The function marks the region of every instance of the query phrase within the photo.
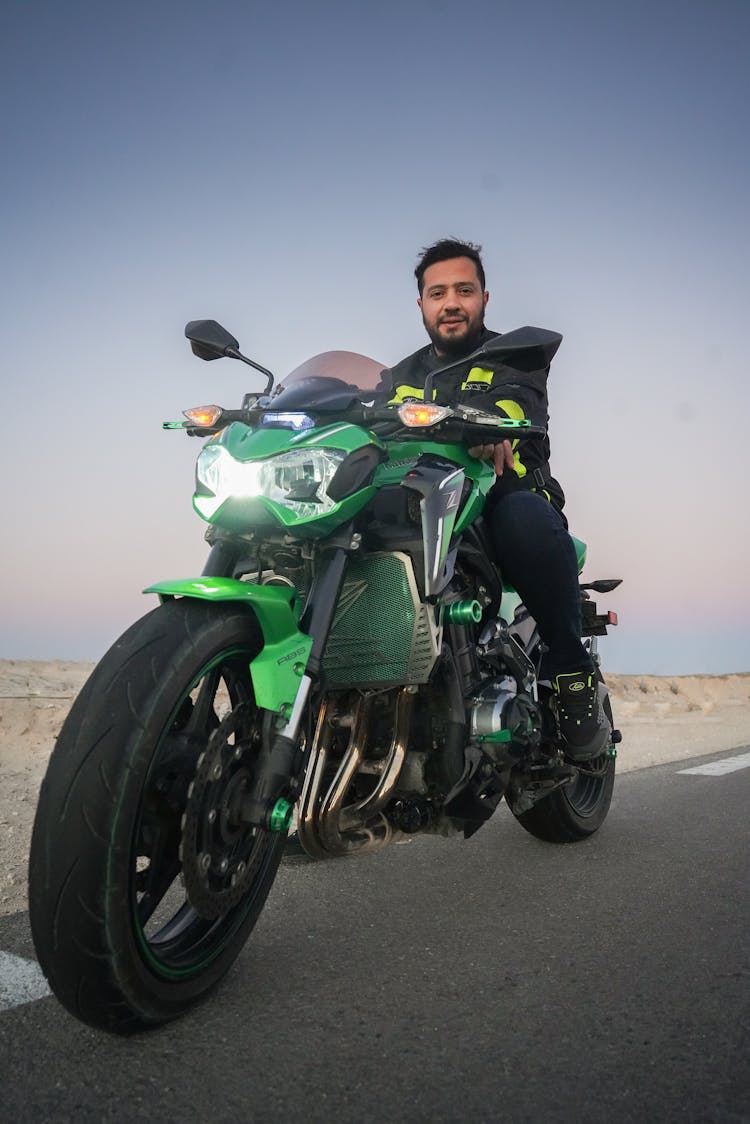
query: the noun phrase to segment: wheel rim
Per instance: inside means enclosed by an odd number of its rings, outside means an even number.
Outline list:
[[[591,773],[580,772],[575,781],[565,787],[562,791],[564,796],[572,811],[579,817],[584,819],[598,812],[601,800],[605,793],[609,774],[614,760],[606,753],[595,759],[590,763]]]
[[[615,763],[614,753],[610,747],[606,752],[584,765],[576,780],[562,790],[564,796],[574,814],[583,820],[597,813],[602,799],[606,797],[607,788]],[[604,702],[604,710],[612,728],[614,725],[611,706],[608,696]]]
[[[230,802],[249,779],[262,735],[260,711],[256,708],[247,665],[256,653],[254,649],[236,648],[218,655],[203,667],[177,703],[161,735],[147,775],[133,839],[128,877],[132,923],[138,944],[148,967],[163,978],[184,978],[199,973],[223,951],[254,906],[255,899],[280,844],[279,838],[258,829],[236,827],[229,819]],[[233,893],[232,879],[243,862],[241,893]],[[214,777],[216,755],[227,776]]]

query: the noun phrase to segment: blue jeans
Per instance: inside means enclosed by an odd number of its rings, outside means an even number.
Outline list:
[[[593,671],[593,664],[580,639],[581,623],[579,580],[575,549],[562,516],[545,498],[531,491],[517,490],[505,495],[490,506],[485,517],[496,559],[505,582],[513,585],[536,622],[542,639],[549,650],[542,660],[541,678],[552,678],[559,673]]]

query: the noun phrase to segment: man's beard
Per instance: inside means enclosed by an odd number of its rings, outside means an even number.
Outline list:
[[[471,326],[468,332],[456,338],[444,337],[425,323],[423,318],[423,323],[436,352],[448,358],[460,358],[470,353],[479,346],[481,336],[484,331],[484,321],[482,320],[476,325]]]

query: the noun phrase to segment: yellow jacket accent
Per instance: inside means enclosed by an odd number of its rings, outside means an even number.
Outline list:
[[[526,417],[523,409],[518,403],[512,400],[500,400],[494,404],[505,413],[507,417],[513,420],[522,420]],[[518,442],[518,438],[512,442],[512,447],[514,455],[514,469],[518,478],[521,479],[526,476],[527,471],[526,467],[523,463],[517,450]]]
[[[494,371],[478,367],[472,367],[461,387],[461,391],[481,386],[489,386],[492,382],[494,375]]]
[[[403,384],[398,386],[395,392],[394,397],[389,400],[388,405],[393,405],[397,406],[406,401],[414,399],[424,401],[424,388],[408,386]],[[433,389],[433,401],[437,392]]]

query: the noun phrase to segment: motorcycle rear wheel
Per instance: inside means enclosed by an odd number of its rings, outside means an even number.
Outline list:
[[[512,801],[508,800],[509,806],[515,817],[526,831],[545,842],[558,843],[568,843],[580,841],[589,837],[601,827],[608,813],[612,799],[615,776],[615,756],[607,752],[584,766],[576,779],[556,790],[524,812],[518,813],[514,810]],[[609,697],[602,704],[612,727],[613,719]]]
[[[228,816],[229,801],[248,781],[262,736],[263,714],[255,704],[248,666],[263,644],[259,626],[247,609],[184,600],[165,603],[133,625],[102,659],[78,697],[59,735],[42,787],[33,830],[29,870],[30,921],[37,957],[55,995],[72,1014],[90,1025],[123,1034],[177,1017],[207,995],[231,967],[259,916],[277,871],[286,837],[236,825]]]

